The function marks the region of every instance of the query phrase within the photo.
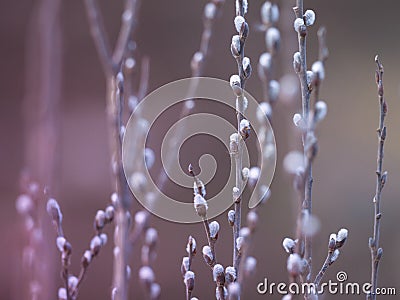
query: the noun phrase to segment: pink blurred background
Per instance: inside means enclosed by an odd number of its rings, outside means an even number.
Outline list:
[[[374,55],[380,54],[385,70],[384,82],[389,111],[387,120],[388,130],[384,165],[390,175],[383,193],[381,244],[385,251],[380,267],[379,286],[400,288],[400,262],[397,251],[400,247],[398,187],[400,176],[399,110],[399,70],[400,28],[397,14],[400,6],[392,1],[305,1],[305,7],[315,9],[317,16],[316,24],[310,30],[308,59],[311,63],[317,56],[316,30],[321,24],[327,27],[330,53],[326,68],[326,77],[320,96],[328,103],[328,115],[318,130],[320,150],[314,165],[314,212],[323,223],[315,240],[314,267],[319,266],[325,258],[328,236],[342,227],[349,228],[349,238],[340,258],[328,271],[325,280],[334,279],[337,271],[346,271],[351,282],[367,282],[370,276],[370,255],[367,238],[372,234],[372,199],[374,194],[377,142],[375,130],[378,122],[378,104],[374,79]],[[60,127],[58,160],[54,192],[63,210],[65,231],[73,246],[72,270],[77,273],[79,269],[79,256],[86,248],[93,232],[92,223],[97,209],[106,207],[111,191],[108,163],[109,159],[105,118],[105,81],[89,31],[82,0],[62,2],[61,18],[62,30],[62,77],[60,115],[56,122]],[[24,242],[21,223],[15,208],[20,173],[24,166],[24,139],[22,106],[25,90],[26,51],[30,48],[26,38],[29,17],[35,3],[27,1],[0,1],[1,69],[0,73],[1,117],[1,185],[0,220],[1,252],[0,299],[19,299],[21,246]],[[139,48],[139,56],[149,56],[151,65],[150,91],[168,82],[190,76],[190,60],[200,41],[204,1],[143,1],[135,37]],[[287,151],[300,145],[293,138],[292,115],[300,108],[299,104],[278,103],[274,119],[278,159],[276,174],[271,187],[272,197],[262,209],[260,222],[252,252],[258,261],[257,272],[246,284],[243,299],[260,299],[268,297],[256,293],[256,285],[266,277],[273,282],[287,281],[286,256],[281,246],[282,237],[294,235],[295,209],[290,178],[282,169],[282,161]],[[195,235],[199,246],[207,243],[202,224],[186,225],[171,223],[152,216],[151,223],[159,232],[160,239],[155,274],[162,288],[162,299],[184,298],[184,287],[180,272],[180,262],[184,255],[187,235]],[[232,23],[234,12],[233,1],[226,1],[221,18],[217,21],[205,70],[206,76],[228,79],[235,71],[235,64],[229,52],[229,45],[234,29]],[[112,248],[110,243],[91,266],[80,292],[80,299],[109,299],[112,271]],[[256,31],[262,1],[250,1],[248,18],[251,30],[245,53],[255,62],[265,48],[262,33]],[[293,13],[281,12],[280,29],[290,42],[281,46],[281,69],[292,73],[291,58],[296,46],[296,35],[292,29]],[[198,255],[192,264],[197,277],[194,295],[200,299],[214,299],[214,284],[208,267]],[[100,1],[109,35],[114,43],[119,27],[121,3]],[[217,255],[224,265],[229,265],[231,236],[225,213],[218,218],[223,228],[217,246]],[[139,249],[135,251],[131,265],[133,272],[129,299],[143,299],[143,293],[138,283]],[[49,259],[55,263],[53,295],[60,284],[56,246],[51,242]],[[260,82],[255,71],[247,86],[248,91],[262,101]],[[294,1],[282,1],[281,7],[292,6]],[[52,242],[56,236],[50,231],[45,238]],[[335,296],[341,299],[351,297],[360,299],[364,296]],[[381,296],[385,299],[397,299],[398,296]],[[269,299],[280,299],[279,295],[270,295]],[[327,294],[323,299],[335,299]]]

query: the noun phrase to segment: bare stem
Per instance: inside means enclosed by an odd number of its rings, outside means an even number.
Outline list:
[[[331,259],[334,255],[334,251],[330,250],[329,250],[326,258],[323,264],[314,281],[314,284],[317,292],[322,279],[330,265],[335,261]]]
[[[373,236],[369,241],[369,245],[371,252],[371,293],[367,295],[367,299],[376,300],[376,291],[378,283],[378,270],[383,251],[379,246],[380,236],[381,212],[381,197],[382,191],[387,179],[387,172],[383,172],[384,144],[386,137],[386,132],[385,119],[387,112],[387,105],[384,98],[383,77],[384,70],[378,56],[376,56],[375,61],[377,65],[376,76],[380,109],[379,126],[377,130],[379,143],[377,157],[377,166],[376,175],[377,175],[375,196],[373,200],[374,206],[374,221]]]

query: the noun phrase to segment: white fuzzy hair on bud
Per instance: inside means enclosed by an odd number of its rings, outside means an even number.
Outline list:
[[[208,246],[203,246],[202,251],[203,256],[205,260],[209,262],[213,261],[214,258],[210,247]]]
[[[306,73],[306,77],[307,85],[309,85],[310,86],[313,81],[314,77],[314,73],[310,70],[309,69]]]
[[[227,267],[226,267],[225,271],[225,275],[227,279],[226,281],[230,282],[231,283],[235,281],[236,281],[237,273],[236,274],[236,269],[234,267],[230,266],[229,266]]]
[[[93,237],[90,243],[90,250],[93,252],[91,253],[97,254],[99,250],[102,245],[102,241],[100,237],[96,235],[96,236]]]
[[[139,270],[139,279],[143,282],[150,283],[154,282],[155,278],[155,276],[153,270],[148,266],[142,266]]]
[[[66,243],[66,239],[64,237],[60,236],[58,238],[57,236],[56,243],[57,247],[60,252],[64,252],[64,247]]]
[[[210,2],[206,4],[204,8],[204,14],[205,18],[210,20],[215,18],[217,9],[215,4],[211,2]]]
[[[212,221],[209,225],[210,236],[212,239],[216,239],[220,229],[220,226],[218,222],[216,221]]]
[[[258,180],[261,172],[261,169],[257,166],[255,166],[250,168],[249,176],[248,180],[250,185],[254,185]]]
[[[241,288],[239,283],[238,282],[234,282],[228,285],[228,293],[230,298],[228,299],[239,299],[241,292]]]
[[[150,298],[153,299],[158,299],[161,293],[161,288],[159,284],[157,283],[152,283],[150,287]]]
[[[336,242],[337,240],[337,235],[335,233],[331,233],[329,238],[330,242],[332,240]]]
[[[234,225],[235,214],[235,211],[234,210],[230,210],[228,213],[228,221],[231,227],[232,226]]]
[[[90,251],[88,250],[86,250],[83,255],[83,257],[89,265],[90,261],[91,263],[92,256]]]
[[[264,123],[266,120],[267,119],[271,117],[272,113],[272,109],[271,105],[267,102],[263,102],[258,105],[256,114],[257,116],[257,118],[260,123]]]
[[[98,210],[95,217],[95,224],[97,229],[102,229],[104,227],[105,223],[105,212],[102,210]]]
[[[192,254],[196,252],[197,245],[196,240],[192,237],[190,237],[191,242],[192,240],[191,250],[190,247],[190,243],[188,242],[187,244],[186,251],[188,254],[189,256],[192,252]]]
[[[207,202],[202,195],[198,194],[194,196],[194,207],[197,213],[200,217],[205,217],[207,213],[208,207],[208,206]]]
[[[246,70],[250,65],[250,58],[246,57],[244,57],[242,63],[243,69]]]
[[[347,239],[348,235],[348,230],[344,228],[343,228],[338,231],[336,240],[339,242],[341,242]]]
[[[61,300],[67,300],[67,292],[65,288],[63,287],[61,288],[59,288],[58,291],[58,299]]]
[[[62,221],[62,215],[60,207],[58,203],[54,198],[50,198],[47,203],[46,207],[47,213],[51,216],[53,220],[58,222],[61,223]]]
[[[296,127],[301,127],[301,122],[302,124],[303,119],[301,115],[302,114],[297,113],[295,114],[294,114],[293,118],[293,122]]]
[[[146,223],[148,218],[148,214],[144,211],[140,211],[136,213],[134,218],[135,220],[136,226],[144,226]]]
[[[299,275],[302,271],[303,266],[303,262],[300,256],[296,253],[294,254],[290,254],[287,261],[287,270],[291,275],[295,276]]]
[[[69,276],[68,279],[68,286],[70,290],[74,290],[77,286],[78,282],[78,278],[75,276]]]
[[[308,10],[306,10],[304,14],[305,25],[308,26],[312,26],[314,24],[316,17],[316,15],[314,11],[310,9]]]
[[[337,248],[332,254],[331,259],[330,257],[330,262],[332,263],[336,261],[338,258],[340,254],[340,252]]]
[[[250,256],[246,258],[244,266],[244,270],[247,276],[250,276],[254,274],[256,270],[257,261],[254,257]]]
[[[234,20],[234,22],[235,28],[238,33],[240,33],[242,27],[245,22],[245,19],[241,16],[236,16]]]
[[[279,19],[279,10],[277,5],[272,3],[268,1],[267,1],[262,5],[261,10],[261,16],[262,22],[266,25],[272,24],[277,22]]]
[[[213,268],[213,280],[216,281],[217,281],[218,276],[220,276],[223,272],[224,274],[224,269],[222,265],[220,264],[216,264]]]
[[[236,187],[233,187],[232,192],[233,197],[235,200],[239,198],[240,196],[240,189]]]
[[[280,43],[281,39],[279,30],[273,26],[266,31],[265,37],[266,47],[268,51],[272,53],[278,50]]]
[[[314,62],[311,69],[318,78],[320,80],[324,80],[325,76],[325,72],[324,65],[321,61],[318,61]]]
[[[304,20],[301,18],[296,18],[294,22],[294,27],[295,31],[299,33],[299,32],[301,28],[301,27],[305,25]]]
[[[231,87],[236,95],[238,96],[242,94],[241,81],[240,76],[235,74],[230,77],[230,83]]]
[[[240,36],[238,35],[233,35],[232,38],[231,45],[235,53],[235,55],[238,55],[239,54],[241,50],[240,41]]]
[[[269,70],[271,68],[272,64],[272,57],[270,53],[266,52],[265,52],[261,54],[259,59],[259,63],[263,69]]]
[[[293,67],[296,73],[299,73],[301,69],[301,56],[300,52],[295,52],[293,56]]]
[[[316,102],[315,107],[315,118],[317,122],[321,121],[326,117],[327,113],[327,104],[323,101],[319,100],[321,101]]]
[[[271,80],[269,83],[269,97],[271,102],[275,102],[278,99],[280,91],[280,86],[279,82],[275,80]]]
[[[286,252],[290,254],[293,253],[294,249],[296,245],[295,241],[293,239],[289,238],[285,238],[282,243],[282,245]]]
[[[242,177],[245,182],[248,178],[249,174],[249,172],[250,172],[248,168],[246,167],[245,166],[242,170]]]
[[[242,119],[240,122],[239,129],[240,127],[240,131],[246,130],[245,129],[250,127],[250,122],[246,119]]]
[[[31,197],[25,194],[22,194],[17,198],[16,203],[16,208],[18,213],[22,215],[27,214],[33,210],[34,206],[33,201]]]
[[[100,236],[101,241],[102,245],[102,246],[106,245],[108,240],[107,235],[106,233],[101,233]]]

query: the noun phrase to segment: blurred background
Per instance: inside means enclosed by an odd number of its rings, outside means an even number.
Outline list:
[[[399,104],[400,88],[399,71],[400,27],[398,21],[398,4],[392,1],[315,1],[305,1],[305,8],[313,8],[317,15],[316,24],[309,29],[308,50],[309,66],[317,57],[316,31],[320,25],[327,26],[330,55],[326,65],[326,77],[320,95],[328,104],[328,115],[318,128],[319,152],[314,165],[314,213],[322,222],[314,243],[314,271],[325,260],[328,235],[344,227],[349,228],[349,238],[338,261],[327,272],[325,280],[334,279],[338,271],[346,271],[350,282],[368,282],[370,277],[370,255],[368,239],[372,232],[373,210],[372,199],[375,192],[378,112],[378,104],[374,74],[375,70],[374,55],[379,54],[385,67],[384,84],[389,111],[387,119],[388,137],[385,148],[384,168],[389,172],[388,182],[383,192],[381,242],[384,252],[379,271],[379,286],[396,288],[400,294],[400,261],[398,255],[400,236],[398,232],[400,207],[398,186],[396,182],[400,180]],[[66,1],[61,4],[60,18],[61,72],[59,92],[51,95],[59,99],[59,113],[53,120],[58,128],[55,132],[57,144],[45,150],[56,158],[55,172],[51,175],[52,193],[58,200],[64,213],[64,230],[74,249],[71,270],[78,273],[80,255],[86,249],[92,235],[93,218],[97,210],[108,205],[111,191],[105,110],[105,79],[89,31],[83,1]],[[27,142],[24,121],[30,114],[23,99],[35,87],[26,83],[26,69],[37,56],[31,46],[31,16],[37,1],[0,1],[0,56],[1,60],[0,81],[1,186],[0,219],[1,253],[0,299],[21,299],[22,277],[21,250],[26,241],[22,228],[22,221],[15,210],[15,200],[19,193],[20,173],[25,168],[31,145],[41,140]],[[276,172],[271,186],[272,196],[261,210],[261,219],[251,252],[257,259],[257,273],[246,282],[243,299],[280,299],[279,295],[258,295],[255,286],[266,278],[274,282],[287,282],[286,255],[281,245],[282,238],[295,235],[296,202],[292,190],[291,178],[282,168],[282,160],[288,152],[300,146],[291,118],[301,108],[299,98],[296,103],[278,102],[273,117],[278,159]],[[144,55],[150,58],[150,91],[172,81],[190,76],[190,60],[199,45],[202,28],[202,12],[206,1],[149,1],[142,2],[135,33],[138,63]],[[181,260],[184,255],[188,235],[194,235],[199,246],[207,243],[202,224],[179,224],[168,222],[153,216],[150,224],[159,231],[158,257],[154,270],[162,289],[161,299],[184,299],[185,290],[180,271]],[[217,20],[204,75],[227,80],[237,70],[229,49],[233,33],[234,1],[225,1],[221,17]],[[112,240],[91,265],[80,292],[80,299],[109,299],[112,273]],[[291,8],[295,1],[277,1],[282,10],[279,26],[283,40],[280,51],[277,78],[292,71],[292,54],[296,51],[297,41],[292,25],[294,18]],[[250,35],[246,44],[246,55],[252,59],[254,71],[260,54],[265,51],[264,35],[256,29],[260,22],[260,7],[264,1],[250,1],[247,19],[250,26]],[[202,299],[213,299],[215,290],[210,271],[199,254],[194,260],[193,267],[196,274],[196,284],[193,295]],[[119,27],[122,6],[120,1],[100,1],[111,43],[115,42]],[[59,274],[59,258],[54,244],[55,234],[50,228],[44,238],[49,243],[48,256],[51,283],[49,293],[55,296],[57,288],[62,284]],[[224,214],[217,218],[222,226],[216,249],[220,262],[227,266],[231,259],[231,232]],[[138,281],[139,249],[135,249],[131,264],[132,272],[130,299],[143,299],[143,293]],[[255,71],[247,84],[248,91],[262,102],[261,83]],[[214,155],[225,163],[229,163],[228,152]],[[335,296],[341,299],[365,296]],[[385,296],[384,299],[397,299],[399,296]],[[191,147],[188,143],[186,150],[190,155]],[[187,190],[187,197],[191,199],[191,191]],[[326,294],[323,299],[335,299]],[[43,222],[50,227],[47,217]],[[141,206],[135,202],[135,211]]]

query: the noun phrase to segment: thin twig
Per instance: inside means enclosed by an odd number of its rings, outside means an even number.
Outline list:
[[[367,299],[376,300],[376,291],[378,283],[378,273],[379,265],[383,252],[379,245],[380,239],[381,211],[381,198],[383,189],[387,179],[387,171],[383,172],[384,145],[387,132],[385,124],[385,119],[387,112],[387,105],[384,98],[383,77],[384,70],[378,56],[376,56],[375,61],[377,65],[376,75],[376,79],[380,109],[379,126],[377,130],[379,143],[377,157],[377,168],[376,173],[377,177],[376,184],[376,192],[373,200],[374,206],[374,221],[373,236],[369,241],[369,245],[371,252],[371,292],[367,295]]]

